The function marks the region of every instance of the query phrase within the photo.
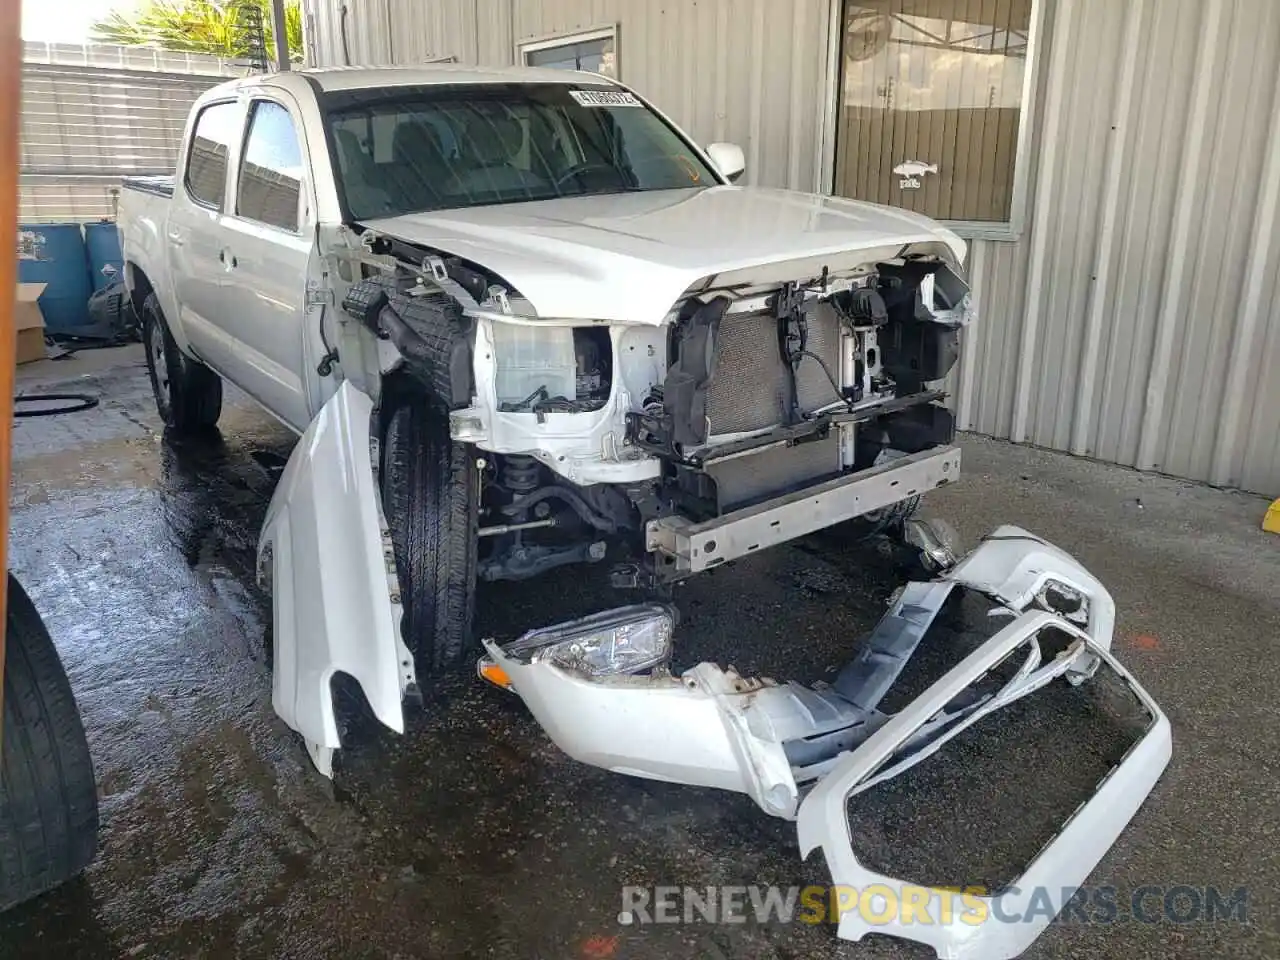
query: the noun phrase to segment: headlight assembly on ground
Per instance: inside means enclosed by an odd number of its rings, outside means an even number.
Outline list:
[[[636,674],[667,663],[671,654],[671,642],[677,617],[674,608],[663,604],[651,603],[618,608],[569,622],[529,632],[503,648],[506,655],[525,663],[550,663],[564,670],[589,678]],[[483,678],[505,687],[509,686],[504,672],[491,660],[484,658],[479,662],[478,671]]]

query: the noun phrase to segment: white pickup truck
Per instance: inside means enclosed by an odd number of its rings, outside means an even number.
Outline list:
[[[329,683],[338,672],[355,678],[380,721],[403,732],[403,701],[421,682],[481,649],[471,636],[476,580],[523,579],[575,564],[611,562],[616,583],[660,597],[672,582],[822,528],[886,529],[914,545],[939,579],[909,585],[834,684],[816,689],[752,678],[704,662],[677,676],[669,668],[676,617],[669,603],[642,602],[484,646],[480,675],[520,695],[550,736],[573,757],[624,773],[746,792],[770,815],[798,819],[803,850],[823,846],[837,883],[883,882],[855,860],[843,818],[846,798],[919,761],[980,718],[1060,677],[1080,685],[1104,665],[1126,685],[1150,722],[1125,762],[1029,869],[1056,896],[1093,866],[1151,788],[1169,755],[1168,722],[1108,652],[1115,612],[1108,592],[1070,557],[1025,532],[1006,527],[958,564],[935,529],[906,520],[918,496],[958,477],[960,458],[939,384],[956,361],[960,329],[971,320],[961,239],[925,217],[866,203],[739,185],[744,152],[729,143],[699,147],[637,93],[603,76],[559,71],[429,68],[290,72],[235,81],[211,90],[193,108],[175,179],[128,181],[120,206],[127,283],[141,316],[158,410],[172,432],[205,431],[217,422],[226,378],[301,435],[269,509],[260,545],[260,572],[274,593],[274,706],[327,776],[340,741]],[[985,593],[1012,621],[909,707],[890,716],[877,707],[953,588]],[[874,928],[930,943],[949,956],[1013,956],[1044,926],[949,923]],[[841,935],[857,938],[871,930],[856,911],[841,919]],[[1022,666],[992,688],[993,670],[1014,657]],[[1070,640],[1043,650],[1046,631]]]

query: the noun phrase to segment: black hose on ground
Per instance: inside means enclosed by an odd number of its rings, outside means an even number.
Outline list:
[[[99,405],[99,399],[92,395],[77,393],[49,393],[14,396],[15,418],[48,416],[86,411]],[[67,405],[26,410],[18,408],[22,404],[46,403],[53,401],[72,401]]]

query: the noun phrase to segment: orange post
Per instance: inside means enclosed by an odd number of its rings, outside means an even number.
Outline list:
[[[18,135],[19,128],[21,63],[20,0],[0,0],[0,235],[5,243],[14,244],[17,228]],[[16,266],[16,248],[11,246],[9,255],[0,255],[0,574],[5,574],[0,581],[0,631],[4,631],[6,623],[8,509],[11,479],[11,455],[14,382],[16,362],[16,331],[13,314]],[[0,632],[0,681],[3,678],[5,642]],[[0,682],[0,729],[3,723],[3,697],[4,683]]]

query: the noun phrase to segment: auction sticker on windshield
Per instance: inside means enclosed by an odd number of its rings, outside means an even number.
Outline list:
[[[633,93],[624,91],[572,90],[569,92],[579,105],[586,107],[642,107],[643,105]]]

